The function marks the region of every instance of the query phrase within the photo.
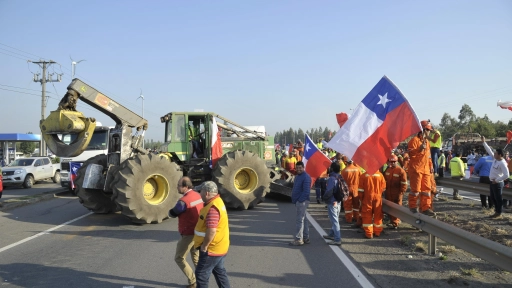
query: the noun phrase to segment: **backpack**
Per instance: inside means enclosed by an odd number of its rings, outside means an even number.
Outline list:
[[[337,183],[334,188],[333,195],[336,200],[340,202],[345,201],[348,199],[349,195],[349,190],[348,186],[342,176],[341,176],[337,178]]]
[[[325,201],[329,201],[331,196],[334,196],[335,200],[339,202],[345,201],[348,199],[349,195],[349,190],[348,186],[341,175],[338,177],[336,177],[337,182],[333,188],[332,190],[326,191],[326,192],[323,196],[323,200]]]

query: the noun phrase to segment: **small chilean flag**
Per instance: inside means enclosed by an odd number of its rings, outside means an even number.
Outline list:
[[[80,167],[81,167],[83,163],[77,162],[69,162],[70,171],[71,187],[73,189],[75,189],[74,180],[75,180],[77,176],[77,172]]]
[[[220,134],[215,118],[215,117],[212,116],[212,120],[211,135],[212,136],[211,143],[212,150],[211,153],[211,163],[210,168],[213,168],[218,160],[222,155],[223,154],[221,141]]]
[[[385,76],[384,76],[355,109],[353,114],[334,136],[327,146],[345,155],[356,163],[364,168],[368,173],[372,174],[385,164],[392,150],[398,146],[399,142],[416,133],[421,131],[421,125],[417,116],[412,107],[400,90]]]
[[[311,178],[312,187],[316,179],[329,168],[332,162],[325,154],[321,152],[313,142],[310,137],[306,133],[304,144],[304,153],[303,160],[305,171]]]

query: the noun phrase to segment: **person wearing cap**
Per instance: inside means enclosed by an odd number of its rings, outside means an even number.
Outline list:
[[[492,150],[485,141],[485,137],[481,135],[481,139],[484,147],[488,154],[494,156],[494,159],[490,173],[489,178],[491,182],[490,187],[490,194],[491,198],[495,204],[495,213],[489,217],[494,218],[500,218],[502,213],[503,206],[502,191],[504,186],[504,182],[509,176],[509,171],[506,162],[504,158],[504,153],[503,149],[499,148],[493,152]]]
[[[288,153],[287,151],[283,151],[281,159],[281,167],[285,169],[286,168],[285,164],[286,162],[287,157],[288,159]]]
[[[226,270],[224,266],[225,259],[228,252],[230,243],[229,234],[229,227],[227,210],[223,201],[218,193],[217,185],[212,181],[206,181],[201,186],[200,193],[201,197],[204,202],[204,206],[200,211],[198,221],[194,230],[194,247],[199,250],[199,260],[196,267],[195,273],[197,288],[208,287],[210,275],[213,274],[219,287],[230,287],[230,285]]]
[[[419,208],[423,214],[430,216],[435,216],[436,214],[430,209],[431,205],[431,175],[433,172],[429,164],[431,162],[430,145],[428,138],[432,129],[432,125],[426,120],[421,121],[422,130],[408,142],[408,149],[410,158],[408,170],[411,191],[409,192],[408,199],[408,204],[409,208],[412,213],[418,213],[418,197],[420,201]]]
[[[347,167],[342,171],[342,177],[346,182],[349,189],[349,197],[343,203],[345,214],[345,219],[347,223],[351,223],[358,220],[359,216],[360,202],[358,191],[359,187],[359,178],[361,174],[362,174],[360,170],[347,156],[343,156],[342,160]]]
[[[436,177],[438,176],[438,167],[439,169],[438,161],[438,157],[439,157],[441,153],[442,139],[440,131],[436,129],[432,128],[430,135],[426,137],[429,141],[430,146],[431,160],[433,164],[434,170]]]
[[[401,206],[402,202],[403,196],[407,188],[407,177],[405,171],[397,165],[398,157],[392,154],[388,160],[388,166],[383,174],[386,182],[385,199]],[[396,230],[401,220],[394,216],[390,215],[390,225]]]

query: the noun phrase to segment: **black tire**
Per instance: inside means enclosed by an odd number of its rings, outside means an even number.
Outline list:
[[[168,212],[176,203],[179,197],[176,186],[183,174],[180,170],[179,166],[165,158],[152,154],[145,155],[139,154],[123,162],[113,182],[114,198],[123,215],[127,216],[132,222],[139,223],[161,223],[164,219],[168,218]]]
[[[59,171],[56,171],[53,177],[52,176],[52,181],[55,183],[60,183],[61,179],[61,176]]]
[[[228,152],[219,159],[213,171],[213,180],[217,183],[221,197],[227,207],[243,210],[252,208],[263,201],[265,196],[270,190],[270,182],[271,182],[269,170],[266,165],[265,161],[252,152],[240,150]]]
[[[29,189],[27,188],[32,188],[33,184],[35,184],[34,179],[32,175],[27,175],[22,185],[23,187]]]
[[[97,214],[106,214],[118,211],[115,202],[111,198],[112,194],[99,189],[93,189],[83,188],[84,177],[87,166],[91,164],[96,164],[104,166],[102,167],[107,167],[107,155],[98,155],[86,160],[77,172],[77,177],[74,182],[75,184],[75,190],[80,202],[83,206]]]

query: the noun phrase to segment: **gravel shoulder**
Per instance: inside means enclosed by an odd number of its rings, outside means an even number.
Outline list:
[[[342,248],[354,261],[371,278],[381,287],[501,287],[511,287],[512,279],[512,273],[503,270],[492,264],[439,239],[437,243],[438,250],[444,257],[436,256],[427,254],[428,244],[428,234],[406,223],[402,223],[397,230],[386,228],[380,238],[366,239],[361,229],[352,228],[350,223],[346,223],[342,212],[340,216],[340,222],[342,237]],[[473,233],[497,242],[511,249],[512,243],[512,210],[504,211],[502,219],[491,219],[487,216],[494,214],[493,210],[480,208],[480,203],[472,200],[465,199],[461,201],[453,200],[445,194],[439,197],[434,203],[434,209],[438,214],[437,219]],[[327,211],[324,204],[318,204],[312,202],[309,208],[309,212],[320,225],[328,232],[331,226],[327,215]]]

